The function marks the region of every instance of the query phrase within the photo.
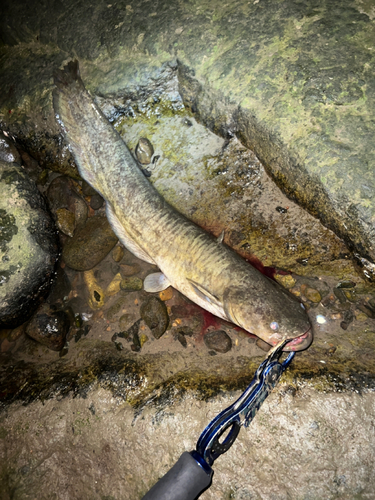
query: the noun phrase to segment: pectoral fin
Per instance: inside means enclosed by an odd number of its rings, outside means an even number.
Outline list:
[[[153,293],[162,291],[169,287],[171,284],[167,277],[162,273],[161,272],[157,272],[149,275],[145,278],[144,283],[144,289],[145,291]]]
[[[199,297],[214,305],[220,306],[222,305],[220,301],[216,296],[211,293],[204,287],[202,285],[192,281],[193,280],[188,280],[191,285],[196,293],[197,293]]]
[[[222,303],[220,299],[210,292],[203,286],[200,284],[188,279],[188,281],[193,290],[195,294],[195,299],[192,299],[199,305],[213,314],[222,318],[226,319]]]

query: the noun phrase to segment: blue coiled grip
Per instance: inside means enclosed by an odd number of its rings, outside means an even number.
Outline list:
[[[196,500],[202,492],[210,486],[213,472],[210,466],[194,451],[192,452],[184,452],[175,464],[149,491],[141,500]]]

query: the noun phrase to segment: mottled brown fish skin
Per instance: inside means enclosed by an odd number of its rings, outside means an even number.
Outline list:
[[[295,339],[284,350],[301,350],[307,348],[312,342],[311,324],[301,303],[280,285],[264,276],[229,248],[204,231],[175,210],[163,199],[142,173],[123,140],[102,113],[86,90],[79,75],[78,63],[74,61],[56,73],[53,100],[56,116],[82,177],[103,196],[107,203],[107,215],[120,241],[138,256],[157,265],[173,286],[200,306],[258,336],[270,344],[275,345],[284,339]]]

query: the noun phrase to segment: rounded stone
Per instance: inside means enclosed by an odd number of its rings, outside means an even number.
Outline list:
[[[54,311],[46,304],[41,307],[41,308],[32,318],[29,322],[26,328],[26,334],[38,342],[46,346],[50,349],[56,351],[60,351],[64,346],[66,337],[70,327],[70,323],[68,315],[63,311]]]
[[[312,287],[307,287],[304,293],[307,299],[314,303],[319,303],[321,300],[321,296],[318,290],[311,288]]]
[[[154,149],[149,139],[145,138],[140,138],[137,145],[136,144],[135,153],[138,161],[142,164],[147,165],[151,163],[151,159],[154,153]]]
[[[134,264],[130,265],[126,264],[121,264],[120,270],[121,268],[121,274],[124,276],[132,276],[140,272],[141,268],[138,264]]]
[[[65,208],[61,208],[56,210],[56,222],[58,227],[60,231],[66,235],[71,237],[74,235],[75,223],[75,216],[72,212]]]
[[[120,286],[121,290],[128,291],[137,291],[142,290],[143,285],[143,281],[139,278],[137,277],[127,277],[123,279],[122,279],[120,283]]]
[[[84,196],[93,196],[98,193],[96,191],[90,184],[89,184],[84,180],[82,182],[82,192]]]
[[[296,280],[290,275],[289,274],[285,275],[280,274],[276,274],[275,277],[276,281],[277,281],[286,288],[288,289],[293,288],[296,282]]]
[[[8,139],[1,131],[0,134],[0,160],[9,163],[17,162],[15,163],[21,163],[21,158],[19,153],[13,142]]]
[[[122,259],[124,255],[124,248],[118,245],[114,248],[112,253],[112,257],[115,262],[120,262]]]
[[[116,244],[118,240],[105,216],[96,216],[88,219],[85,225],[76,229],[74,236],[65,244],[62,254],[66,265],[75,270],[80,271],[90,270],[103,260]]]
[[[104,200],[100,194],[96,193],[95,194],[91,196],[90,205],[90,206],[93,210],[97,210],[103,206]]]
[[[59,215],[63,209],[71,212],[74,216],[74,228],[82,225],[86,222],[88,215],[88,208],[85,201],[78,192],[79,188],[78,184],[72,179],[65,176],[59,176],[54,179],[48,188],[47,195],[49,206],[59,225]],[[62,228],[59,228],[64,232]]]
[[[0,161],[0,327],[16,327],[29,319],[43,299],[48,294],[55,275],[54,271],[58,255],[57,231],[46,205],[35,184],[28,176],[24,169],[16,164],[11,164]]]
[[[225,331],[221,330],[214,331],[210,331],[204,335],[204,342],[208,349],[211,349],[217,352],[224,353],[228,352],[232,347],[232,342],[230,337]]]
[[[154,337],[158,339],[163,335],[167,328],[169,323],[169,318],[167,308],[164,302],[154,296],[150,296],[145,302],[143,302],[140,308],[140,313],[141,317],[145,322],[150,329]]]

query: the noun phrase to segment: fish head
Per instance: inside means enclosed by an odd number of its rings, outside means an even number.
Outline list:
[[[229,287],[224,294],[224,310],[228,319],[247,331],[257,336],[270,345],[274,346],[287,339],[291,339],[283,350],[288,351],[300,351],[309,347],[313,340],[313,334],[310,322],[304,306],[297,298],[277,283],[269,279],[269,285],[255,294],[253,290],[249,290],[244,287]]]

